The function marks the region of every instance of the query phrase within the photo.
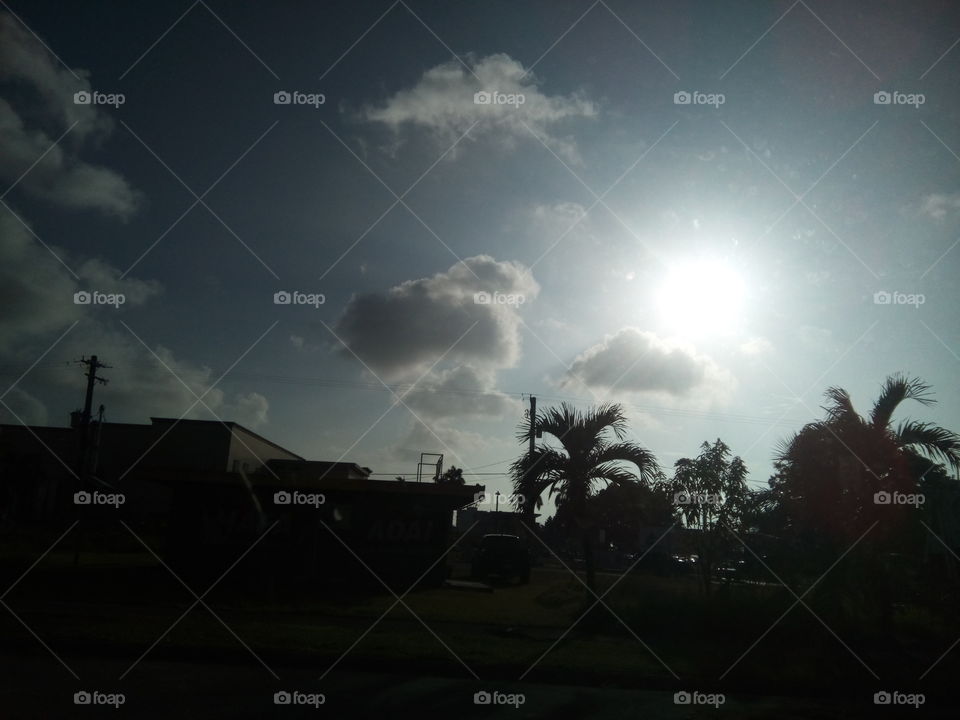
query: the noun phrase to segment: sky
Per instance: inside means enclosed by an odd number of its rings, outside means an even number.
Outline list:
[[[310,459],[355,461],[387,476],[415,474],[420,452],[439,453],[491,490],[508,490],[502,471],[522,450],[515,436],[531,393],[543,409],[567,399],[580,407],[620,401],[631,420],[629,438],[652,450],[665,468],[719,437],[746,461],[754,488],[766,484],[777,443],[821,414],[823,391],[841,385],[865,413],[887,375],[903,370],[932,384],[937,405],[903,407],[900,414],[960,430],[958,295],[960,192],[960,13],[949,2],[486,2],[274,2],[64,3],[7,0],[0,5],[0,373],[3,422],[62,425],[83,401],[83,369],[72,361],[96,353],[108,366],[94,398],[112,422],[147,422],[152,415],[236,421]]]

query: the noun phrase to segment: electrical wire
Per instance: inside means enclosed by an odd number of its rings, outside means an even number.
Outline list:
[[[393,392],[399,394],[417,389],[414,383],[385,384],[377,382],[334,380],[318,377],[233,371],[229,375],[229,379],[258,381],[271,383],[335,389],[358,389]],[[621,401],[622,406],[663,416],[690,419],[697,419],[769,426],[800,427],[808,421],[788,418],[772,418],[748,414],[715,412],[665,407],[647,404]],[[442,389],[434,388],[422,388],[424,392],[466,396],[504,396],[522,398],[532,393],[498,389],[482,390],[446,387]],[[590,404],[595,403],[596,399],[564,395],[536,394],[538,398],[551,401],[567,401]],[[0,365],[0,376],[20,375],[30,366]],[[72,363],[72,361],[38,363],[33,369],[62,368]],[[152,360],[132,363],[134,367],[158,367]],[[211,368],[211,372],[220,375],[224,370]]]

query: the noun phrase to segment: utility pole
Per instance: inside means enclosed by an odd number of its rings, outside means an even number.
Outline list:
[[[83,358],[76,362],[87,367],[87,382],[84,407],[81,418],[79,458],[78,458],[77,475],[81,485],[81,489],[86,489],[89,451],[89,432],[92,416],[91,412],[94,386],[97,382],[106,385],[108,380],[97,375],[97,369],[108,369],[112,367],[100,363],[97,355],[92,355],[89,359]]]
[[[106,386],[108,380],[97,375],[98,369],[107,369],[111,367],[99,362],[98,356],[93,355],[88,359],[83,357],[76,362],[87,367],[87,382],[84,408],[81,416],[80,439],[76,474],[79,482],[79,490],[88,490],[88,483],[89,453],[91,414],[94,384],[98,382]],[[81,526],[74,534],[74,565],[79,565],[83,529]],[[76,508],[78,513],[83,512],[84,505]],[[100,419],[102,424],[102,405],[101,407]]]

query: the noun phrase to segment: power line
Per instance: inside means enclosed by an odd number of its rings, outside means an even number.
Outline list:
[[[470,470],[477,470],[501,464],[510,462],[510,463],[514,462],[516,458],[514,457],[501,460],[470,468]]]
[[[463,472],[462,476],[507,476],[510,474],[504,472],[500,473],[492,472],[485,472],[477,473]],[[369,473],[373,476],[397,476],[410,475],[414,473],[407,471],[405,472],[383,472]]]
[[[335,389],[359,389],[400,393],[418,389],[414,383],[383,384],[378,382],[335,380],[318,377],[232,371],[225,380],[250,380],[271,383]],[[801,426],[809,421],[789,418],[773,418],[741,413],[726,413],[666,407],[640,403],[621,401],[622,406],[669,417],[710,420],[748,424],[792,427]],[[421,387],[422,392],[439,394],[469,396],[505,396],[521,399],[529,393],[494,388],[483,390],[467,388],[437,388]],[[541,398],[554,401],[568,401],[590,404],[596,403],[596,399],[562,395],[548,395],[538,394]],[[28,366],[0,365],[0,376],[15,375],[26,370]],[[134,367],[151,367],[167,375],[167,370],[148,360],[130,363]],[[33,370],[42,369],[63,368],[68,362],[49,362],[36,365]],[[222,370],[211,367],[211,373],[220,374]]]

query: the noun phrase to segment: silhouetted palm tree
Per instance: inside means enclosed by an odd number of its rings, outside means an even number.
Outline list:
[[[914,400],[926,406],[935,402],[930,396],[930,386],[918,379],[896,374],[887,378],[868,417],[862,417],[854,408],[848,393],[841,388],[831,387],[827,392],[826,418],[809,424],[782,445],[775,462],[779,470],[772,484],[781,487],[781,499],[793,507],[792,518],[798,529],[805,527],[817,534],[834,535],[849,543],[874,520],[873,493],[880,491],[915,492],[920,479],[915,470],[936,460],[945,460],[955,469],[960,467],[960,435],[931,423],[906,420],[893,427],[892,416],[903,400]]]
[[[947,461],[955,470],[960,469],[960,435],[934,424],[905,419],[893,428],[892,415],[904,400],[914,400],[924,405],[930,405],[936,402],[930,395],[930,386],[917,378],[909,378],[899,373],[888,377],[868,417],[862,417],[856,411],[846,390],[836,387],[829,388],[825,394],[829,402],[824,408],[828,417],[807,426],[782,447],[778,459],[787,461],[794,459],[807,436],[829,437],[839,442],[848,441],[856,445],[848,447],[852,455],[863,451],[869,456],[858,458],[863,463],[871,466],[870,450],[889,446],[913,459],[922,458]]]
[[[777,471],[770,482],[778,513],[784,523],[784,531],[807,552],[821,554],[812,564],[816,567],[857,541],[857,547],[848,560],[850,567],[865,572],[864,579],[844,583],[841,574],[831,578],[845,594],[865,587],[870,600],[878,605],[881,625],[886,632],[892,624],[892,581],[883,568],[884,557],[891,551],[900,551],[917,517],[908,504],[899,506],[879,504],[877,493],[918,493],[923,475],[942,459],[955,469],[960,468],[960,435],[932,423],[906,420],[894,425],[892,417],[902,402],[912,399],[926,406],[935,402],[930,395],[930,386],[919,379],[896,373],[886,379],[868,416],[861,416],[854,408],[847,391],[833,386],[827,392],[826,418],[807,425],[782,446],[775,461]]]
[[[662,479],[660,468],[652,453],[636,444],[624,441],[628,424],[620,404],[606,404],[581,412],[565,402],[559,406],[537,414],[535,421],[537,430],[553,436],[562,445],[558,450],[543,444],[536,446],[532,455],[524,455],[511,466],[515,494],[523,497],[517,503],[530,523],[535,508],[541,507],[543,491],[556,498],[557,511],[572,519],[581,530],[587,583],[591,589],[595,587],[595,568],[593,552],[593,526],[587,500],[593,495],[598,484],[643,482],[647,484]],[[522,442],[529,441],[529,427],[523,423],[517,437]],[[625,462],[637,467],[637,475],[624,467]]]

